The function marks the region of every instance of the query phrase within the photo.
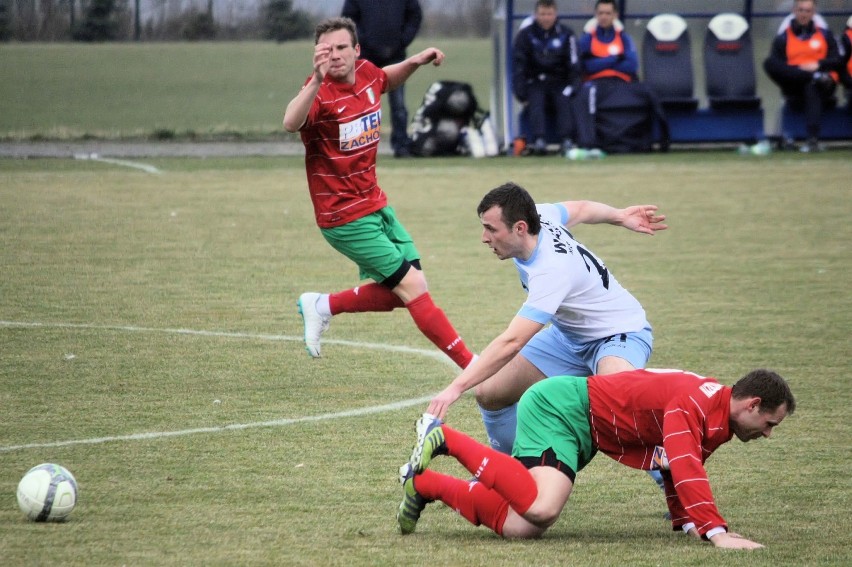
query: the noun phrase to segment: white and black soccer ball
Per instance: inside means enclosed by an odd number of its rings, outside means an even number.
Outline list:
[[[60,465],[49,463],[43,463],[29,470],[23,477],[18,485],[17,492],[17,503],[28,519],[35,521],[62,521],[69,515],[76,505],[78,492],[77,483],[73,475],[66,469]]]

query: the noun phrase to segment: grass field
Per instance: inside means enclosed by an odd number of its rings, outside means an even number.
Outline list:
[[[155,159],[160,175],[103,163],[59,160],[0,160],[0,560],[3,565],[706,565],[836,565],[852,563],[850,481],[850,272],[852,151],[838,150],[813,157],[778,153],[761,159],[717,152],[615,157],[598,162],[572,163],[556,158],[380,160],[380,180],[420,248],[433,295],[475,351],[500,332],[524,300],[514,268],[481,245],[475,207],[485,190],[510,179],[527,186],[540,202],[584,197],[618,205],[655,202],[669,218],[670,230],[651,238],[604,226],[581,226],[574,232],[644,304],[656,333],[651,366],[685,368],[731,383],[752,367],[769,366],[789,378],[800,408],[769,439],[746,445],[733,441],[707,463],[716,498],[732,529],[768,546],[757,553],[722,552],[669,531],[660,494],[645,475],[599,456],[578,476],[578,486],[560,522],[539,542],[502,541],[437,504],[426,509],[416,534],[403,538],[396,533],[397,468],[409,455],[415,417],[455,373],[402,312],[335,317],[320,360],[309,360],[303,349],[295,301],[302,290],[338,290],[356,284],[356,271],[327,246],[314,226],[300,158]],[[44,461],[62,463],[76,475],[80,488],[79,506],[65,524],[29,524],[14,504],[15,485],[28,468]],[[470,396],[451,409],[450,423],[482,439],[485,435]],[[437,469],[466,474],[446,460],[438,460]]]
[[[0,139],[48,138],[52,139],[154,137],[206,138],[226,136],[251,137],[284,136],[281,123],[285,106],[294,97],[311,71],[312,42],[302,41],[277,44],[270,42],[164,43],[79,45],[75,44],[0,44]],[[406,85],[407,106],[412,114],[419,105],[427,88],[433,81],[451,79],[471,82],[484,107],[488,105],[491,71],[489,40],[440,40],[435,42],[448,56],[440,68],[429,67],[414,75]],[[418,39],[412,49],[426,48],[430,44]]]

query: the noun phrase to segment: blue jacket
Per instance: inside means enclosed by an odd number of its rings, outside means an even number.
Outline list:
[[[536,81],[552,81],[563,86],[579,84],[580,77],[575,36],[570,28],[557,22],[552,29],[546,31],[535,22],[519,31],[514,42],[513,55],[512,85],[515,96],[522,102],[527,101],[529,85]]]

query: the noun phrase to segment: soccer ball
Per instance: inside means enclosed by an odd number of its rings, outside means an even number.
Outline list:
[[[77,482],[71,473],[60,465],[49,463],[44,463],[30,469],[21,480],[17,489],[17,503],[28,519],[35,521],[62,521],[69,515],[75,506],[77,499]]]

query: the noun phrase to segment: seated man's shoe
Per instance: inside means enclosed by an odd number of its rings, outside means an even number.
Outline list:
[[[807,142],[799,148],[799,151],[803,153],[815,153],[825,151],[824,145],[820,144],[817,138],[809,138]]]
[[[547,155],[547,145],[544,139],[538,138],[534,143],[532,150],[532,155],[543,156]]]

